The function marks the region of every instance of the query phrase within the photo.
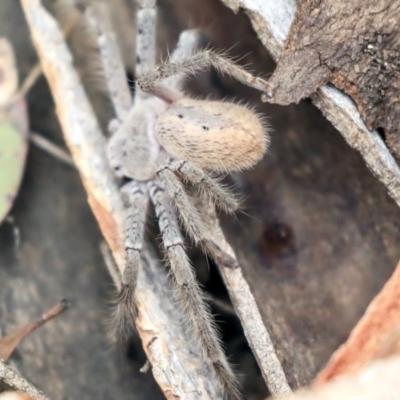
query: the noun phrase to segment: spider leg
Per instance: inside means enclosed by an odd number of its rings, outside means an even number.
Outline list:
[[[268,82],[261,78],[253,75],[241,67],[237,65],[231,60],[211,50],[202,50],[179,60],[166,62],[155,68],[146,72],[137,79],[137,84],[144,92],[148,92],[160,97],[158,91],[161,86],[158,82],[175,75],[184,74],[193,74],[197,71],[213,67],[219,71],[232,77],[244,84],[259,90],[268,94],[270,90]]]
[[[225,188],[215,179],[210,176],[200,168],[193,164],[183,161],[174,160],[167,165],[175,174],[180,175],[185,180],[198,187],[199,187],[200,191],[205,194],[215,202],[215,204],[226,212],[235,212],[239,207],[239,202],[230,191]]]
[[[223,351],[221,345],[218,331],[210,312],[210,307],[206,301],[203,293],[197,282],[194,270],[186,254],[182,237],[179,228],[178,222],[164,189],[158,181],[153,181],[148,184],[150,196],[155,207],[156,214],[158,218],[163,241],[171,267],[173,280],[179,296],[191,323],[191,325],[202,345],[206,359],[210,360],[217,374],[221,380],[226,390],[233,399],[242,399],[237,387],[234,375],[226,359]]]
[[[177,62],[181,59],[188,56],[193,53],[199,41],[200,34],[196,29],[183,31],[180,35],[178,42],[174,50],[171,55],[170,60],[173,62]],[[163,83],[167,86],[175,88],[178,90],[182,90],[183,82],[186,74],[177,74],[170,77]]]
[[[135,75],[137,77],[149,70],[154,68],[156,63],[156,17],[155,0],[138,0],[137,26],[136,49],[136,62]],[[135,98],[140,100],[148,97],[148,94],[142,91],[136,83],[135,92],[136,90]]]
[[[224,267],[235,268],[238,266],[236,261],[230,256],[216,245],[213,241],[208,238],[207,230],[197,210],[193,204],[182,183],[176,175],[167,166],[160,169],[157,173],[158,177],[162,182],[170,198],[172,199],[186,231],[195,243],[200,245],[207,254],[214,259],[216,263]]]
[[[125,248],[126,256],[125,268],[122,274],[121,285],[116,304],[115,315],[117,334],[123,340],[127,339],[136,319],[137,311],[134,295],[136,287],[138,271],[141,265],[141,255],[143,244],[144,227],[148,202],[149,198],[146,186],[136,181],[129,181],[121,190],[123,199],[126,206],[126,229]]]
[[[194,240],[196,244],[200,243],[201,245],[206,230],[199,214],[186,192],[183,184],[169,167],[165,166],[157,171],[158,178],[162,181],[166,191],[176,207],[184,225],[190,237]]]
[[[168,103],[171,103],[180,99],[184,96],[180,91],[182,88],[183,81],[185,74],[180,74],[179,73],[170,76],[165,82],[156,84],[156,82],[151,90],[145,91],[148,93],[155,94],[160,98]],[[182,32],[180,36],[176,47],[171,56],[171,60],[177,62],[182,58],[187,57],[192,53],[195,48],[199,38],[199,33],[195,30],[187,30]],[[140,66],[143,63],[137,64],[136,75],[138,77],[149,72],[149,68],[145,69]],[[140,49],[139,42],[141,38],[140,32],[139,30],[137,50],[139,55],[139,60],[141,59],[139,49]],[[144,96],[144,92],[140,88],[137,82],[136,87],[137,92]],[[139,11],[139,18],[140,16],[142,11]],[[150,67],[154,69],[154,64]],[[139,77],[137,81],[139,83]],[[140,30],[140,23],[139,28]]]
[[[104,73],[104,77],[116,115],[119,121],[123,121],[131,106],[132,102],[132,98],[126,76],[124,65],[118,45],[115,33],[111,31],[110,23],[106,14],[108,10],[98,5],[86,9],[85,16],[87,21],[97,35],[97,41],[100,52],[100,56],[102,61],[102,68]]]

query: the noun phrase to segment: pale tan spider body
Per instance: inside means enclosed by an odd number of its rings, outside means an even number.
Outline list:
[[[265,154],[268,144],[268,138],[265,125],[260,117],[247,107],[228,102],[201,100],[185,98],[168,105],[158,98],[149,98],[136,104],[120,127],[115,126],[111,129],[116,132],[110,139],[107,149],[107,153],[112,167],[119,177],[128,177],[141,181],[145,181],[154,178],[159,167],[162,148],[173,158],[184,160],[207,170],[221,172],[245,169],[254,166]]]
[[[172,157],[187,161],[207,170],[222,172],[245,169],[252,167],[261,160],[266,151],[268,144],[268,138],[265,125],[260,117],[247,107],[229,102],[202,100],[184,98],[171,104],[167,110],[158,118],[155,128],[156,136],[158,141]]]

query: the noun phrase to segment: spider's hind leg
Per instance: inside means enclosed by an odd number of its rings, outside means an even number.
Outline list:
[[[152,181],[148,184],[150,196],[155,207],[155,211],[158,218],[163,241],[171,267],[173,280],[180,299],[189,318],[192,327],[197,337],[201,342],[205,358],[211,361],[213,367],[225,389],[232,399],[242,399],[237,387],[235,377],[225,356],[221,345],[218,331],[210,312],[210,308],[205,299],[202,291],[197,282],[194,270],[186,254],[182,237],[177,219],[168,197],[160,183]]]
[[[130,334],[134,325],[137,314],[137,310],[135,302],[135,293],[138,271],[141,265],[141,254],[143,246],[144,227],[146,218],[149,197],[145,185],[135,181],[130,181],[122,187],[121,192],[126,208],[126,222],[125,255],[126,259],[125,264],[125,269],[122,274],[121,287],[117,297],[116,306],[114,314],[115,318],[116,332],[119,338],[126,340]]]
[[[167,166],[158,171],[158,176],[164,185],[169,197],[171,198],[182,221],[184,228],[195,243],[200,245],[206,254],[207,254],[219,264],[225,267],[235,268],[237,265],[236,261],[214,243],[209,237],[207,228],[206,228],[200,215],[186,191],[184,186],[177,176]]]

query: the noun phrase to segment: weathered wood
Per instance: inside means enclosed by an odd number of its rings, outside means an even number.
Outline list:
[[[26,393],[31,396],[33,400],[48,400],[48,398],[41,392],[37,389],[30,383],[23,378],[14,370],[10,367],[5,364],[0,360],[0,389],[7,390],[11,390],[20,391]]]
[[[280,104],[297,103],[300,99],[311,96],[318,88],[329,81],[352,97],[369,129],[384,128],[389,145],[398,158],[400,154],[399,128],[400,110],[398,95],[400,88],[400,32],[398,26],[400,15],[400,0],[384,0],[352,1],[351,4],[343,0],[304,0],[299,2],[299,7],[283,51],[279,58],[278,65],[269,81],[272,95],[269,101]]]
[[[228,264],[218,263],[219,270],[224,280],[234,307],[242,323],[245,334],[249,344],[256,358],[264,378],[272,395],[286,395],[292,393],[286,378],[284,371],[278,357],[269,333],[263,322],[259,309],[249,286],[243,275],[241,267],[232,248],[227,241],[221,228],[212,203],[204,204],[199,203],[199,208],[202,212],[210,237],[222,250],[232,258]]]
[[[357,399],[358,400],[372,400],[374,399],[387,400],[397,399],[398,395],[398,373],[400,366],[400,359],[398,356],[382,361],[382,360],[373,362],[361,369],[355,376],[347,377],[347,376],[319,387],[313,387],[307,390],[300,390],[293,396],[293,400],[330,400],[334,399],[349,400]]]

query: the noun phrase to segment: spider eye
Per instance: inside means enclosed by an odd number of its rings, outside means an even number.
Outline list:
[[[119,171],[120,170],[120,166],[115,166],[114,169],[115,171]]]
[[[180,114],[179,113],[178,118],[182,119],[184,117],[182,116],[184,115]]]
[[[203,124],[202,129],[207,131],[208,129],[209,131],[209,127],[208,126],[204,126]]]

